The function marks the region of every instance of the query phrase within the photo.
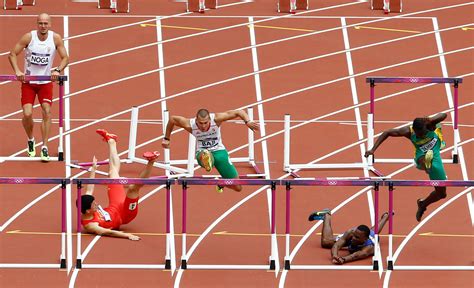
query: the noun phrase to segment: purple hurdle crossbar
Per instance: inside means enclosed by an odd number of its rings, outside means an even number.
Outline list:
[[[183,178],[176,180],[177,183],[182,185],[182,235],[182,251],[181,268],[186,269],[188,268],[186,256],[186,244],[187,222],[187,185],[218,185],[222,186],[239,185],[246,185],[263,186],[270,185],[272,188],[272,201],[271,230],[273,235],[276,229],[275,222],[275,192],[276,186],[281,184],[281,180],[257,179],[217,179],[195,178]],[[270,271],[272,267],[272,263],[270,263]]]
[[[437,84],[453,84],[454,90],[453,110],[454,110],[453,128],[456,132],[458,128],[458,88],[459,84],[463,82],[463,78],[451,77],[386,77],[366,77],[366,83],[370,83],[370,114],[374,115],[375,103],[375,83],[397,83],[420,84],[432,83]],[[453,163],[458,163],[458,157],[457,153],[458,145],[456,136],[454,136]],[[375,117],[372,117],[372,130],[374,126]]]
[[[63,150],[63,145],[62,147],[63,141],[63,109],[64,87],[64,81],[68,80],[68,76],[58,76],[59,92],[59,130],[60,144],[58,154],[58,161],[64,161]],[[25,75],[25,82],[32,81],[51,81],[51,76],[31,76]],[[0,75],[0,81],[17,81],[16,75]]]
[[[0,184],[60,184],[61,186],[61,244],[60,265],[60,269],[66,269],[66,255],[65,251],[66,247],[65,239],[66,227],[66,184],[70,183],[70,179],[54,178],[26,178],[4,177],[0,177]]]
[[[286,188],[286,246],[285,265],[285,269],[288,270],[290,269],[289,250],[290,242],[289,244],[290,226],[290,204],[291,198],[290,196],[291,186],[375,186],[377,190],[377,188],[380,184],[381,180],[366,179],[362,178],[358,179],[326,179],[313,179],[309,180],[305,179],[300,179],[288,180],[284,181]],[[378,204],[378,197],[378,196],[376,193],[376,200]],[[377,204],[376,209],[379,209]],[[375,213],[378,215],[378,212]]]
[[[115,184],[127,185],[132,184],[155,185],[161,185],[169,183],[170,180],[161,178],[152,178],[154,179],[146,178],[104,178],[100,179],[92,178],[83,178],[79,179],[73,179],[72,183],[77,185],[77,244],[76,269],[82,269],[81,234],[82,229],[81,220],[81,201],[80,201],[82,194],[82,185],[87,184],[96,184],[100,185]],[[167,232],[169,229],[169,223],[167,223]],[[166,221],[169,221],[168,217]]]

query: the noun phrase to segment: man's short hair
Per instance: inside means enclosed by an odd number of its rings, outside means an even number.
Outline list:
[[[418,118],[414,119],[412,126],[415,133],[423,134],[427,132],[428,128],[427,130],[426,124],[424,118]]]
[[[81,196],[81,213],[83,214],[87,213],[85,212],[92,207],[92,204],[95,199],[95,197],[91,195],[87,194]]]
[[[209,111],[206,109],[199,109],[196,114],[196,117],[201,118],[205,118],[209,116]]]
[[[368,226],[364,225],[359,225],[357,228],[357,230],[364,232],[364,234],[368,239],[370,235],[370,228]]]

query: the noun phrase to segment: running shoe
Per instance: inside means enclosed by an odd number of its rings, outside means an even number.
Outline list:
[[[143,155],[144,158],[149,161],[152,161],[159,157],[160,153],[157,151],[153,151],[155,152],[145,152]]]
[[[316,211],[310,214],[308,218],[308,221],[321,220],[325,219],[324,218],[324,215],[329,214],[330,214],[330,209],[327,208],[320,211]]]
[[[217,193],[223,193],[224,189],[224,187],[223,186],[217,185],[216,188]]]
[[[112,139],[116,141],[117,141],[118,136],[114,134],[109,133],[104,129],[98,129],[97,128],[96,133],[103,137],[103,141],[108,142],[108,140]]]
[[[50,158],[49,156],[48,149],[46,146],[43,146],[41,149],[41,160],[44,162],[49,162]]]
[[[35,144],[35,140],[33,139],[32,141],[28,140],[28,145],[27,152],[29,157],[34,157],[36,155]]]
[[[203,168],[208,172],[210,172],[211,171],[213,166],[212,155],[208,150],[204,150],[201,155],[201,161],[203,165]]]
[[[423,207],[423,203],[421,202],[424,202],[420,199],[417,199],[417,204],[418,208],[416,214],[416,219],[419,223],[420,222],[423,215],[426,210],[426,207]]]
[[[432,165],[433,156],[433,152],[432,150],[428,150],[425,155],[424,162],[425,162],[425,166],[427,170],[431,169]]]

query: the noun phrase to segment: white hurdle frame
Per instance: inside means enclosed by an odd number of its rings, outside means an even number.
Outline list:
[[[380,172],[375,169],[371,164],[361,162],[349,163],[335,163],[313,164],[290,164],[290,152],[291,148],[290,141],[291,137],[290,133],[291,127],[291,118],[290,114],[285,114],[284,119],[284,153],[283,170],[286,172],[291,173],[292,176],[299,178],[299,176],[293,170],[310,169],[367,169],[373,173],[378,176],[383,176]],[[373,130],[372,133],[373,136]]]

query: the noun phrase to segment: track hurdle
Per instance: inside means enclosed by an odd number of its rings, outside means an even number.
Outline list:
[[[189,178],[185,179],[178,179],[177,183],[182,185],[182,246],[181,269],[230,269],[245,270],[249,269],[262,270],[275,270],[277,263],[279,260],[277,256],[278,250],[276,235],[276,223],[275,219],[276,199],[276,185],[281,184],[279,180],[257,179],[216,179]],[[188,264],[189,257],[187,251],[186,243],[187,223],[187,190],[189,185],[220,185],[224,186],[229,185],[245,185],[270,186],[272,191],[271,224],[271,250],[269,258],[269,263],[266,265],[210,265]]]
[[[189,12],[195,12],[204,13],[206,8],[212,9],[216,9],[218,4],[217,5],[218,0],[187,0],[186,3],[186,11]]]
[[[380,172],[371,165],[366,162],[354,163],[327,163],[323,164],[319,163],[313,164],[290,164],[291,144],[291,136],[290,132],[292,128],[291,127],[291,118],[290,114],[285,114],[284,119],[284,148],[283,171],[290,173],[293,177],[297,178],[301,177],[294,170],[309,169],[367,169],[375,175],[379,177],[384,177],[381,172]]]
[[[74,179],[72,183],[77,185],[77,243],[76,269],[91,268],[101,268],[118,269],[122,268],[129,269],[170,269],[175,266],[171,263],[175,260],[174,242],[174,233],[171,229],[171,193],[171,185],[174,180],[155,178],[149,178],[145,179],[141,178],[98,179],[92,178],[83,178],[81,179]],[[128,185],[132,184],[155,185],[165,185],[166,189],[166,247],[165,264],[88,264],[84,264],[82,260],[81,237],[82,230],[81,217],[81,206],[82,186],[85,184],[97,184],[102,185],[113,184]]]
[[[22,6],[34,6],[35,4],[35,0],[3,0],[4,4],[3,6],[4,10],[21,10],[22,8]]]
[[[427,266],[423,265],[419,266],[405,265],[394,265],[393,248],[393,216],[392,218],[394,202],[393,199],[394,195],[393,191],[395,186],[401,187],[405,186],[416,187],[424,186],[435,187],[474,187],[474,181],[443,180],[393,180],[385,183],[389,188],[389,220],[388,224],[389,234],[389,243],[387,261],[387,269],[390,270],[425,270],[423,271],[431,270],[435,271],[440,270],[474,270],[474,266]],[[461,196],[471,190],[468,189],[461,193],[457,196]],[[450,199],[448,201],[456,200],[456,196]],[[403,241],[406,241],[410,238],[408,237]]]
[[[196,146],[196,139],[193,135],[189,134],[188,151],[188,159],[184,160],[171,160],[164,165],[170,168],[172,171],[185,174],[181,176],[192,177],[204,177],[213,178],[220,177],[220,175],[210,175],[194,176],[194,167],[199,164],[195,158]],[[255,174],[250,174],[240,175],[241,178],[264,177],[265,175],[259,169],[257,165],[255,160],[254,145],[254,133],[248,128],[248,157],[231,157],[230,160],[233,163],[248,163],[254,170]],[[163,126],[166,127],[169,117],[169,111],[165,110],[164,113]],[[254,121],[253,110],[254,109],[250,108],[247,111],[250,121]],[[180,167],[180,170],[176,169],[176,165],[185,165],[188,167],[183,171]]]
[[[50,178],[5,178],[1,177],[0,180],[0,184],[53,184],[60,185],[61,189],[61,238],[60,257],[59,264],[57,263],[47,264],[49,263],[36,263],[32,264],[22,263],[0,263],[0,268],[47,268],[62,269],[66,269],[66,184],[70,183],[70,179]]]
[[[278,0],[277,5],[277,11],[280,13],[288,13],[295,14],[297,9],[298,10],[308,10],[309,8],[309,0]]]
[[[97,1],[98,5],[98,9],[111,9],[112,14],[113,13],[129,13],[130,9],[130,5],[129,0],[99,0]]]
[[[383,184],[383,180],[361,179],[339,179],[335,178],[321,179],[309,179],[299,178],[301,179],[287,180],[282,180],[282,184],[284,184],[286,188],[286,218],[285,241],[285,246],[284,269],[287,270],[364,270],[377,270],[379,266],[378,260],[373,257],[373,265],[346,265],[342,266],[338,265],[292,265],[290,255],[290,241],[291,193],[292,186],[373,186],[375,191],[378,192],[379,188],[380,184]],[[375,225],[375,249],[379,249],[378,244],[378,221],[376,218]],[[376,209],[375,217],[378,217],[378,193],[375,193],[375,211]],[[375,252],[374,255],[378,255]]]
[[[64,81],[68,80],[67,76],[58,76],[59,94],[59,136],[58,157],[50,157],[50,161],[64,161],[63,148],[63,143],[64,139],[63,130],[63,111],[64,85]],[[0,163],[7,161],[41,161],[41,157],[0,157]],[[51,81],[51,76],[25,76],[25,81]],[[0,81],[17,81],[16,75],[0,75]]]
[[[401,13],[402,11],[402,0],[371,0],[371,9],[374,10],[384,10],[384,13],[387,14],[391,12],[396,12]]]
[[[442,159],[442,163],[458,163],[458,148],[459,144],[457,135],[459,135],[458,126],[458,89],[459,85],[464,80],[461,78],[452,78],[430,77],[366,77],[366,83],[370,83],[370,109],[368,114],[367,127],[367,136],[368,139],[367,144],[369,150],[374,144],[375,98],[375,83],[397,83],[420,84],[432,83],[441,84],[453,84],[454,90],[454,118],[453,125],[454,131],[453,152],[452,159]],[[414,159],[378,159],[369,155],[368,163],[372,167],[374,163],[414,163]]]

